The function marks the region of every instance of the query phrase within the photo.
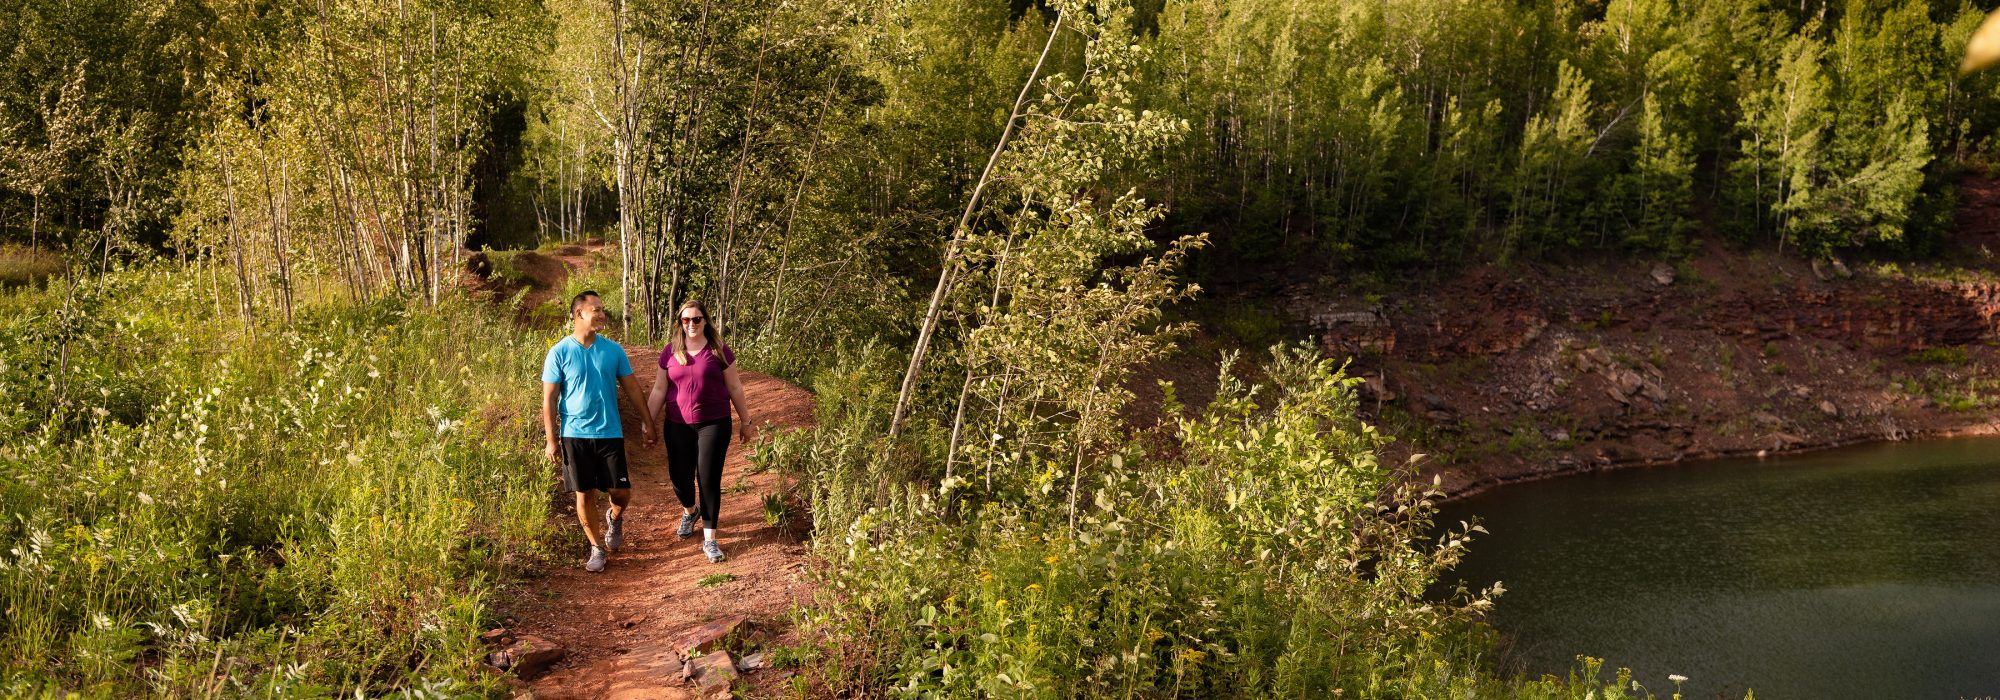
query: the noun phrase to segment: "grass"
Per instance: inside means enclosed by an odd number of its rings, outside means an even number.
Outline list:
[[[533,409],[530,382],[546,343],[466,301],[433,308],[389,298],[365,305],[323,304],[303,309],[294,325],[249,328],[208,316],[214,305],[200,279],[161,266],[0,296],[0,445],[0,640],[0,696],[76,691],[86,696],[375,695],[411,689],[452,694],[491,693],[499,683],[477,672],[488,599],[498,582],[537,558],[547,535],[548,481],[520,417]]]
[[[13,245],[0,245],[0,289],[37,285],[63,272],[67,267],[61,258],[53,253]]]
[[[513,250],[488,250],[483,251],[493,271],[493,276],[513,287],[525,287],[534,283],[533,278],[519,266],[519,258],[523,251]]]
[[[763,516],[767,525],[775,527],[785,522],[789,515],[789,509],[780,493],[767,493],[763,500]]]
[[[720,573],[712,574],[702,577],[697,583],[698,588],[714,588],[734,581],[738,578],[732,573]]]

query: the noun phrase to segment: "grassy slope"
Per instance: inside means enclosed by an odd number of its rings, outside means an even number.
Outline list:
[[[222,318],[199,274],[160,268],[0,297],[0,512],[0,695],[66,688],[90,695],[341,694],[413,687],[465,691],[492,684],[477,673],[482,604],[505,574],[534,555],[545,524],[548,491],[523,433],[535,398],[530,380],[547,339],[520,330],[485,307],[458,301],[433,310],[398,301],[313,306],[289,326],[266,322],[247,332],[233,317]]]

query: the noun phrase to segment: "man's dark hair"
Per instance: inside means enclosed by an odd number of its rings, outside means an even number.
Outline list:
[[[583,304],[586,299],[600,296],[595,290],[587,290],[578,294],[572,298],[570,306],[570,314],[573,319],[578,308]]]

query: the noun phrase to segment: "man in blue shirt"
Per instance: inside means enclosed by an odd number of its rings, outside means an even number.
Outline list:
[[[618,403],[620,392],[643,414],[648,410],[622,346],[596,334],[608,321],[598,293],[587,290],[571,299],[572,334],[555,344],[546,355],[542,373],[544,388],[542,420],[547,438],[545,457],[561,464],[564,488],[576,494],[577,512],[591,546],[585,570],[598,573],[605,568],[607,553],[622,546],[622,515],[630,500],[630,485]],[[603,531],[599,531],[597,491],[607,492],[611,503],[603,512]],[[648,414],[640,424],[642,434],[649,440],[654,419]]]

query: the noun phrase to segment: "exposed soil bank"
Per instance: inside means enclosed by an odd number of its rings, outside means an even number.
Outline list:
[[[1505,483],[1613,468],[1801,451],[1872,441],[1993,433],[2000,425],[2000,259],[2000,183],[1976,179],[1967,183],[1955,252],[1938,262],[1816,265],[1770,251],[1733,249],[1712,243],[1683,262],[1615,258],[1468,270],[1419,290],[1385,283],[1379,294],[1358,294],[1352,280],[1329,278],[1260,290],[1234,290],[1216,295],[1224,309],[1273,309],[1284,325],[1313,334],[1330,356],[1351,358],[1350,374],[1366,377],[1362,410],[1399,440],[1396,453],[1427,453],[1423,474],[1441,476],[1445,492],[1456,497]]]

